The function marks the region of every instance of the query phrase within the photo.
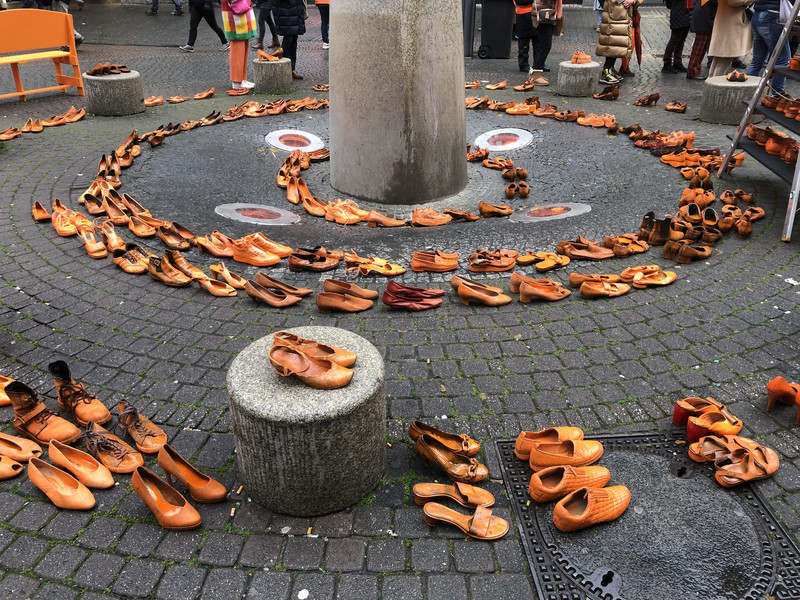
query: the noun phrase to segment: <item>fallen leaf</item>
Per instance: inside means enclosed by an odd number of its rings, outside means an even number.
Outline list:
[[[447,391],[447,390],[444,384],[440,384],[440,388],[443,393]]]

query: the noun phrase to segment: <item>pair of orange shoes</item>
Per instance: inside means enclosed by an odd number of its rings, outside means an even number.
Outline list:
[[[689,457],[696,462],[714,462],[716,481],[724,487],[731,487],[747,482],[766,478],[770,476],[778,469],[780,462],[777,453],[772,449],[747,438],[734,435],[709,435],[690,445],[688,451]]]
[[[458,254],[454,253],[446,253],[439,250],[429,250],[425,251],[415,251],[412,256],[411,267],[414,272],[445,272],[452,271],[458,268]]]
[[[273,333],[274,341],[269,353],[269,360],[276,373],[284,377],[293,375],[311,388],[328,390],[340,388],[348,384],[352,379],[354,372],[350,367],[354,364],[357,358],[356,354],[341,348],[322,344],[314,340],[305,339],[286,330]]]
[[[585,440],[582,429],[572,427],[555,427],[535,432],[522,431],[515,442],[515,455],[522,460],[528,460],[533,471],[528,490],[532,499],[537,502],[546,502],[558,500],[553,512],[554,525],[561,531],[568,532],[579,530],[600,523],[615,520],[627,509],[631,498],[629,489],[624,486],[605,487],[611,477],[609,470],[601,466],[590,466],[603,455],[602,443],[592,440]]]
[[[520,294],[519,300],[523,303],[528,303],[533,300],[542,301],[556,301],[564,299],[572,293],[564,288],[562,284],[551,279],[535,279],[524,275],[516,271],[511,275],[510,282],[510,292]]]
[[[317,294],[316,299],[318,310],[322,313],[329,313],[333,311],[342,312],[360,312],[372,308],[379,292],[360,287],[354,284],[332,279],[326,279],[323,285],[323,292]]]
[[[546,272],[556,268],[567,266],[570,262],[570,258],[566,256],[551,252],[539,252],[533,253],[529,251],[526,254],[518,256],[516,260],[518,265],[525,266],[534,265],[538,273]]]
[[[686,426],[687,439],[691,442],[696,442],[702,437],[710,435],[720,436],[725,435],[737,435],[741,430],[743,425],[742,421],[730,413],[722,403],[710,397],[703,398],[695,397],[688,397],[676,402],[673,413],[673,424],[680,426]]]
[[[488,306],[502,306],[510,303],[512,299],[503,292],[502,288],[486,285],[457,275],[453,275],[450,282],[451,286],[458,296],[462,299],[462,303],[469,306],[471,301]]]
[[[261,62],[265,61],[270,62],[274,62],[279,60],[283,55],[283,48],[280,48],[273,53],[269,53],[262,51],[264,50],[259,49],[257,53],[258,59]]]
[[[591,62],[591,57],[587,54],[581,51],[575,51],[570,61],[574,64],[585,64]]]
[[[606,127],[612,127],[616,125],[616,120],[615,116],[609,114],[605,114],[601,116],[594,113],[590,113],[584,117],[579,117],[576,122],[580,125],[585,126],[589,126],[597,128]]]

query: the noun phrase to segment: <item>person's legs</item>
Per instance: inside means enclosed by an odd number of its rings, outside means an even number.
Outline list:
[[[217,22],[214,10],[213,8],[209,9],[202,9],[202,16],[208,24],[213,31],[217,34],[221,44],[226,44],[227,42],[225,37],[224,32]],[[199,18],[198,21],[199,24]]]
[[[752,22],[754,37],[753,59],[747,70],[747,75],[758,75],[771,54],[777,46],[783,27],[778,21],[778,14],[760,11],[754,14]],[[790,55],[789,43],[785,41],[776,61],[776,66],[788,66]],[[774,93],[783,93],[785,86],[785,77],[773,77],[770,82]],[[756,54],[757,38],[759,54]],[[756,17],[760,17],[757,21]]]
[[[280,41],[276,33],[275,27],[271,13],[271,9],[266,9],[266,22],[270,30],[272,37],[272,42],[269,47],[272,48],[276,48],[280,46]]]
[[[230,78],[233,83],[240,83],[246,79],[247,72],[248,42],[245,40],[231,40],[231,45],[229,58],[230,70]]]
[[[769,56],[770,49],[768,45],[768,41],[770,33],[769,23],[767,17],[769,13],[765,11],[755,12],[751,20],[751,25],[753,36],[753,54],[751,62],[746,72],[747,75],[757,75],[765,63]]]
[[[328,31],[329,27],[329,4],[320,4],[316,6],[318,7],[321,19],[321,35],[324,45],[329,43]]]
[[[712,77],[724,75],[726,74],[731,64],[733,57],[714,57],[710,66],[709,70],[708,77]]]
[[[679,30],[672,29],[671,34],[664,51],[663,58],[663,65],[662,72],[667,73],[678,73],[672,67],[672,59],[679,36]]]
[[[198,26],[203,16],[203,7],[192,4],[190,6],[190,23],[189,36],[187,45],[193,47],[197,38]]]
[[[173,0],[173,2],[175,6],[175,12],[178,13],[182,13],[183,11],[182,7],[181,0]]]
[[[518,59],[519,71],[528,73],[529,69],[529,48],[533,40],[529,37],[519,37],[518,42]]]
[[[683,64],[682,56],[685,44],[689,31],[689,26],[675,29],[673,33],[677,33],[675,45],[673,49],[672,64],[673,69],[679,72],[684,72],[685,68]]]
[[[696,78],[701,75],[703,59],[708,49],[710,42],[710,34],[695,34],[695,38],[692,46],[686,74],[686,78]]]
[[[259,8],[257,15],[257,25],[258,35],[256,43],[252,47],[259,48],[263,48],[263,39],[265,34],[266,28],[266,19],[267,15],[270,11],[263,8]]]
[[[547,58],[552,46],[552,42],[554,26],[549,24],[539,24],[536,30],[537,35],[533,40],[533,69],[538,70],[543,70]]]
[[[283,36],[282,47],[284,51],[284,57],[290,59],[292,66],[292,71],[296,73],[296,58],[297,40],[298,36]]]

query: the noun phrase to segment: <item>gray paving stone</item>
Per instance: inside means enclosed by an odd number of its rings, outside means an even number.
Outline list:
[[[356,509],[353,527],[353,534],[361,536],[379,536],[388,534],[391,529],[392,518],[390,508],[382,507],[361,507]]]
[[[128,529],[122,537],[116,548],[117,552],[124,555],[135,556],[144,556],[148,555],[155,550],[164,535],[165,530],[161,526],[142,523],[134,523]]]
[[[12,570],[23,571],[33,566],[48,547],[47,541],[36,538],[25,536],[20,536],[0,554],[0,565]]]
[[[291,575],[287,573],[269,572],[260,571],[253,575],[247,594],[247,598],[252,599],[288,600],[292,583]]]
[[[446,541],[437,539],[422,539],[412,542],[411,548],[411,566],[414,571],[433,573],[440,573],[448,571],[450,567],[450,550]]]
[[[325,570],[329,572],[348,571],[360,571],[364,566],[364,560],[366,553],[366,544],[361,540],[337,538],[337,539],[328,540],[325,550]]]
[[[196,553],[202,539],[202,533],[195,531],[170,531],[165,534],[155,553],[156,557],[161,559],[182,562],[187,561]]]
[[[78,543],[83,547],[94,550],[104,550],[109,548],[119,540],[127,526],[125,522],[121,520],[108,517],[99,517],[92,522],[78,539]]]
[[[423,596],[421,579],[412,575],[388,575],[382,579],[382,598],[385,600],[422,600]]]
[[[244,566],[249,567],[254,567],[271,569],[277,564],[284,541],[283,537],[272,535],[260,535],[256,534],[248,537],[243,546],[238,562]]]
[[[185,600],[191,598],[196,598],[199,593],[206,575],[205,569],[183,565],[175,565],[168,567],[161,580],[156,591],[156,597],[160,600]]]
[[[535,598],[530,582],[525,575],[517,574],[495,574],[491,575],[479,575],[470,577],[470,588],[473,600],[500,600],[511,598],[522,600]]]
[[[345,574],[339,578],[335,596],[336,600],[376,600],[379,598],[378,585],[378,581],[374,576],[362,575]]]
[[[164,571],[164,565],[156,561],[148,560],[133,559],[123,569],[113,587],[114,593],[128,597],[135,597],[144,598],[150,596]]]
[[[325,544],[324,540],[317,538],[294,537],[287,539],[283,556],[282,563],[285,568],[291,570],[315,570],[320,567],[325,549]]]
[[[367,570],[374,572],[404,571],[406,566],[406,548],[402,539],[386,539],[384,540],[372,540],[368,542],[367,553]]]
[[[272,512],[261,506],[255,502],[243,502],[236,511],[233,522],[233,527],[237,529],[243,529],[259,533],[265,532],[269,526],[272,518]]]
[[[219,568],[210,570],[204,584],[201,596],[201,600],[226,600],[230,598],[238,598],[242,596],[249,583],[248,574],[242,571],[226,568]]]
[[[465,573],[485,573],[494,571],[494,559],[492,555],[490,543],[477,541],[457,541],[453,543],[453,552],[456,570]]]
[[[453,598],[467,598],[467,587],[464,575],[451,575],[430,575],[427,579],[427,596],[428,600],[450,600]]]
[[[104,590],[110,586],[124,565],[124,559],[120,557],[97,552],[89,556],[75,574],[73,581],[75,585],[96,590]]]
[[[52,504],[40,502],[31,502],[26,505],[10,520],[9,524],[18,529],[31,532],[40,530],[51,517],[56,513],[57,509]]]
[[[91,513],[74,511],[59,511],[56,515],[47,525],[42,532],[46,537],[57,540],[69,541],[74,540],[81,530],[85,528],[92,519]]]
[[[78,595],[79,591],[62,585],[51,583],[47,583],[41,587],[34,597],[37,600],[74,600]]]
[[[199,563],[215,566],[233,566],[236,562],[244,542],[241,537],[237,535],[219,532],[213,532],[207,537],[199,556]]]
[[[60,544],[53,547],[35,567],[34,572],[39,577],[58,581],[62,581],[75,572],[77,568],[86,557],[87,552],[79,548],[63,544]]]
[[[26,502],[24,499],[14,494],[3,492],[0,495],[0,518],[4,521],[8,521]]]
[[[28,598],[32,596],[34,592],[39,586],[39,582],[32,578],[18,574],[12,573],[5,576],[0,583],[0,597],[9,598]]]

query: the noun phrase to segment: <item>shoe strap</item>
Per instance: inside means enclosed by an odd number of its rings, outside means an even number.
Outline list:
[[[477,537],[484,537],[488,534],[491,522],[492,514],[492,510],[482,506],[478,506],[470,522],[470,526],[469,533]]]
[[[45,425],[47,420],[56,414],[45,406],[44,402],[38,402],[32,410],[24,415],[16,415],[16,419],[22,424],[26,424],[30,422],[34,422],[38,421]]]

